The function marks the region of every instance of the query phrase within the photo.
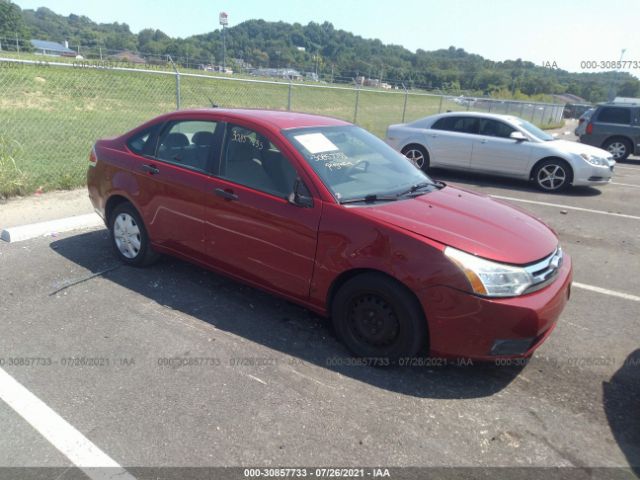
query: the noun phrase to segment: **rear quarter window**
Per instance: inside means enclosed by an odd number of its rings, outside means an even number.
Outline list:
[[[130,138],[127,142],[127,147],[134,153],[141,155],[144,153],[150,139],[151,139],[154,128],[151,128],[138,133]]]
[[[629,125],[631,122],[631,109],[626,108],[614,107],[605,107],[598,113],[598,121],[603,123],[624,124]]]

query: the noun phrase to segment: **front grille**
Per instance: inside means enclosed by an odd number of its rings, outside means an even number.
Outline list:
[[[523,268],[532,275],[534,282],[524,293],[529,293],[543,288],[553,282],[559,271],[563,261],[563,252],[560,246],[551,254],[542,260]]]

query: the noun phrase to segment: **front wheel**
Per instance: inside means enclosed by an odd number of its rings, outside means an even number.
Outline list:
[[[119,259],[128,265],[137,266],[145,266],[151,264],[158,258],[158,254],[151,249],[148,236],[140,215],[134,207],[129,203],[124,203],[117,206],[111,215],[109,224],[109,228],[111,235],[111,239],[114,250]]]
[[[563,160],[557,159],[549,159],[538,164],[534,170],[532,177],[537,187],[543,191],[552,192],[558,192],[568,187],[571,183],[573,179],[573,175],[570,165]]]
[[[413,357],[422,353],[427,343],[427,327],[426,320],[417,299],[403,286],[392,279],[378,273],[365,273],[348,280],[337,293],[333,301],[331,310],[334,329],[342,342],[358,357],[375,358],[383,358],[392,361],[402,357]]]

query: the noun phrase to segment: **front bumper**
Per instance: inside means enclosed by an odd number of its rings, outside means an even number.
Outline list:
[[[596,166],[588,165],[574,171],[573,186],[580,186],[601,185],[609,183],[612,178],[614,170],[615,162],[611,162],[609,166]]]
[[[499,358],[511,358],[528,357],[545,341],[555,327],[557,321],[569,298],[572,278],[572,264],[570,256],[565,254],[563,263],[555,281],[541,290],[518,297],[503,299],[494,299],[484,298],[444,286],[432,287],[425,290],[420,299],[426,315],[429,328],[430,354],[435,357],[464,358],[490,361]]]

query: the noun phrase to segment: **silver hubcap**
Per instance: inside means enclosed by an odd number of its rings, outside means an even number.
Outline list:
[[[118,249],[126,258],[133,259],[138,255],[141,247],[141,236],[139,227],[133,217],[126,213],[121,213],[116,217],[114,224],[114,229],[113,233],[115,242]]]
[[[412,149],[405,152],[405,156],[415,165],[419,168],[421,169],[424,167],[425,163],[425,158],[421,151],[414,149]]]
[[[626,146],[624,143],[620,142],[614,142],[609,145],[608,150],[612,155],[614,159],[618,159],[622,157],[626,154]]]
[[[566,182],[566,173],[562,167],[558,165],[546,165],[538,171],[537,180],[539,185],[543,188],[549,190],[555,190],[561,187]]]

